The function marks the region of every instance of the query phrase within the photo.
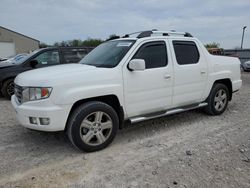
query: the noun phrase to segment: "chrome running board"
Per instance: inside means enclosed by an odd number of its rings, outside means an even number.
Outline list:
[[[154,115],[152,114],[146,114],[148,115],[134,117],[129,119],[132,124],[134,123],[138,123],[139,122],[148,120],[162,117],[178,113],[186,111],[195,109],[207,106],[208,104],[204,102],[205,103],[200,103],[197,105],[192,105],[179,108],[175,108],[175,109],[168,110],[164,112],[159,113]]]

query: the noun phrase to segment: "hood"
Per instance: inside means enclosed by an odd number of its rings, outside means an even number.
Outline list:
[[[104,71],[100,71],[108,68],[97,68],[93,66],[86,65],[80,64],[67,64],[65,65],[58,65],[50,67],[42,68],[25,72],[20,74],[16,77],[15,82],[17,85],[24,86],[38,86],[38,87],[59,85],[70,84],[73,82],[82,82],[86,80],[90,80],[90,78],[95,78],[99,77],[102,73]]]
[[[15,64],[10,61],[3,61],[1,62],[0,63],[0,68],[8,67],[12,66],[16,66],[18,64]]]

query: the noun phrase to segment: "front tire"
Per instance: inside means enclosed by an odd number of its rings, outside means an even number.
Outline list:
[[[11,97],[14,93],[14,81],[13,79],[9,79],[7,80],[3,83],[3,85],[1,91],[2,94],[5,98],[10,99]]]
[[[73,145],[79,149],[83,151],[91,152],[100,150],[108,146],[113,140],[116,135],[119,126],[119,122],[117,114],[114,109],[110,106],[106,104],[101,102],[94,101],[92,102],[88,102],[79,106],[74,110],[70,116],[67,127],[67,133],[70,140]]]
[[[206,112],[211,115],[219,115],[223,113],[226,109],[228,104],[229,96],[229,91],[227,87],[223,84],[217,83],[212,87],[212,89],[209,96],[207,100],[208,104],[208,105],[205,109]]]

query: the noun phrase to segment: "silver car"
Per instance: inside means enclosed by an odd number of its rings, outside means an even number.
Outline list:
[[[250,71],[250,60],[247,61],[242,64],[242,67],[245,72],[246,71]]]

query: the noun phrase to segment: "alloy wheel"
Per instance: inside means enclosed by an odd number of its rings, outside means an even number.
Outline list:
[[[109,138],[112,131],[113,125],[112,121],[109,115],[101,111],[97,111],[93,113],[92,113],[86,117],[84,119],[81,124],[80,129],[80,134],[81,138],[83,141],[85,143],[92,146],[96,146],[101,144],[103,143]]]
[[[217,111],[222,111],[224,108],[227,102],[227,95],[225,90],[223,89],[219,89],[221,90],[218,90],[215,96],[214,101],[214,106]]]

